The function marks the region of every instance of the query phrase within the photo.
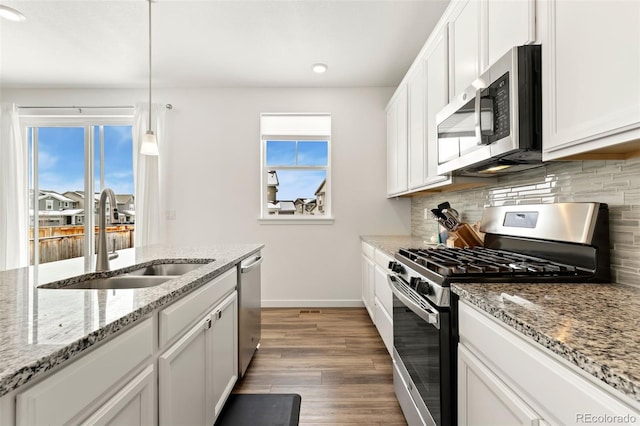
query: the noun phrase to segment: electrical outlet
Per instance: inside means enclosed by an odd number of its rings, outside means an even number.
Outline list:
[[[431,213],[429,208],[424,208],[424,219],[430,219],[431,217]]]
[[[166,213],[166,219],[169,220],[176,220],[176,211],[174,210],[167,210]]]

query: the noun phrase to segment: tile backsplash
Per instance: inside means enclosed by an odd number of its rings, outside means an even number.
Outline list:
[[[452,207],[459,211],[463,221],[471,223],[478,221],[481,217],[484,207],[503,205],[565,202],[601,202],[609,204],[610,216],[611,258],[612,278],[614,282],[640,287],[640,158],[625,160],[554,162],[546,163],[540,167],[513,175],[500,177],[497,183],[489,186],[468,190],[431,194],[412,198],[411,215],[411,224],[412,234],[428,241],[438,230],[434,219],[424,219],[424,208],[430,209],[445,201],[449,201]]]

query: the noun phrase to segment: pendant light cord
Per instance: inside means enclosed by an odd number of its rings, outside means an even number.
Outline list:
[[[149,67],[148,65],[149,73],[149,103],[148,126],[148,131],[151,131],[151,125],[152,119],[151,115],[152,105],[152,33],[151,6],[152,0],[148,0],[149,6],[148,16],[149,20],[148,32],[149,34],[149,48],[148,57]]]

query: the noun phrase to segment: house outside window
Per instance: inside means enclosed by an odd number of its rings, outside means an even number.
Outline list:
[[[53,200],[47,199],[49,200],[45,200],[45,210],[53,210]]]
[[[331,158],[331,116],[327,114],[261,114],[261,218],[268,222],[297,221],[304,222],[315,221],[332,222],[330,206]]]

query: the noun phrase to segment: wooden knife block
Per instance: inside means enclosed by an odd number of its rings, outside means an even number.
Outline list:
[[[461,247],[459,248],[470,247],[483,246],[483,241],[481,238],[469,224],[464,223],[458,228],[454,231],[449,231],[449,235],[456,237],[453,242],[455,247]]]

